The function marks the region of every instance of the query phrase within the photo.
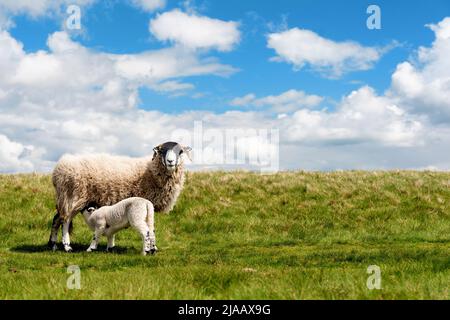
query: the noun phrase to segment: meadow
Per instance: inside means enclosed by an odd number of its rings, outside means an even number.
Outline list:
[[[0,299],[335,299],[450,299],[450,173],[403,171],[379,172],[349,171],[322,173],[300,172],[283,172],[271,175],[243,172],[188,173],[185,188],[174,210],[169,215],[157,214],[156,219],[156,234],[159,251],[155,256],[140,256],[141,240],[138,234],[129,228],[116,236],[116,250],[112,253],[104,252],[106,239],[102,240],[99,252],[85,253],[91,239],[91,233],[79,214],[74,221],[73,253],[51,252],[46,247],[55,206],[52,184],[48,175],[0,175]],[[66,286],[69,265],[78,265],[81,271],[81,290],[72,290]],[[366,269],[371,265],[379,266],[381,273],[381,289],[369,290],[366,284],[369,275]]]

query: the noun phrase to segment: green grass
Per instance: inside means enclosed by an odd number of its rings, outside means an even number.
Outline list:
[[[48,175],[0,175],[0,299],[450,299],[450,173],[420,172],[354,172],[314,173],[294,172],[264,175],[241,172],[225,173],[188,173],[185,188],[173,212],[168,215],[156,215],[157,242],[160,251],[156,256],[139,256],[141,244],[139,235],[130,229],[119,232],[116,242],[118,249],[116,253],[84,253],[92,235],[79,215],[75,220],[75,229],[72,237],[75,253],[47,252],[46,245],[54,210],[53,189]],[[368,265],[377,265],[381,268],[382,290],[368,290],[366,286]],[[81,270],[81,290],[69,290],[66,286],[68,265],[78,265]]]

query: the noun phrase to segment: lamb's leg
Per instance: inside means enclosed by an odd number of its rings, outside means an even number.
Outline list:
[[[105,250],[109,251],[115,247],[115,235],[113,234],[108,237],[107,249]]]
[[[113,227],[109,227],[109,228],[105,230],[105,234],[108,240],[107,247],[106,251],[110,251],[115,245],[115,233],[117,233],[118,229]]]
[[[105,228],[103,227],[97,227],[95,230],[92,242],[87,250],[87,252],[91,252],[97,249],[97,248],[99,241],[105,230]]]
[[[152,233],[148,227],[147,224],[144,224],[140,225],[134,226],[140,234],[142,238],[143,242],[143,246],[142,255],[146,255],[149,253],[153,254],[155,253],[157,249],[155,243],[155,239],[154,232]]]
[[[57,246],[56,243],[58,239],[58,232],[60,228],[61,224],[61,221],[60,216],[58,212],[56,212],[52,222],[52,226],[50,235],[48,243],[49,249],[50,247],[53,251],[57,250]]]
[[[148,227],[146,236],[149,242],[150,242],[149,247],[150,245],[150,253],[153,254],[159,249],[156,246],[155,225],[154,214],[154,210],[153,205],[147,204],[147,212],[146,221],[147,227]]]

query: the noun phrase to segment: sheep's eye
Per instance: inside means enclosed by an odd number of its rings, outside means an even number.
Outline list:
[[[180,150],[179,154],[180,156],[183,152],[183,150]]]

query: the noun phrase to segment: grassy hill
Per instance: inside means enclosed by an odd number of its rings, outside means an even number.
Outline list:
[[[46,246],[54,210],[53,189],[48,175],[0,175],[0,299],[109,299],[229,299],[450,299],[450,173],[418,172],[354,172],[314,173],[294,172],[265,175],[240,172],[226,173],[188,173],[185,189],[173,212],[168,215],[156,215],[157,242],[160,252],[154,256],[140,257],[141,239],[131,228],[121,232],[116,237],[117,253],[104,253],[105,238],[99,252],[84,253],[91,239],[91,234],[80,215],[76,219],[73,238],[75,253],[49,252]],[[381,268],[382,290],[367,290],[368,265],[377,265]],[[81,290],[69,290],[66,286],[68,265],[78,265],[81,270]]]

